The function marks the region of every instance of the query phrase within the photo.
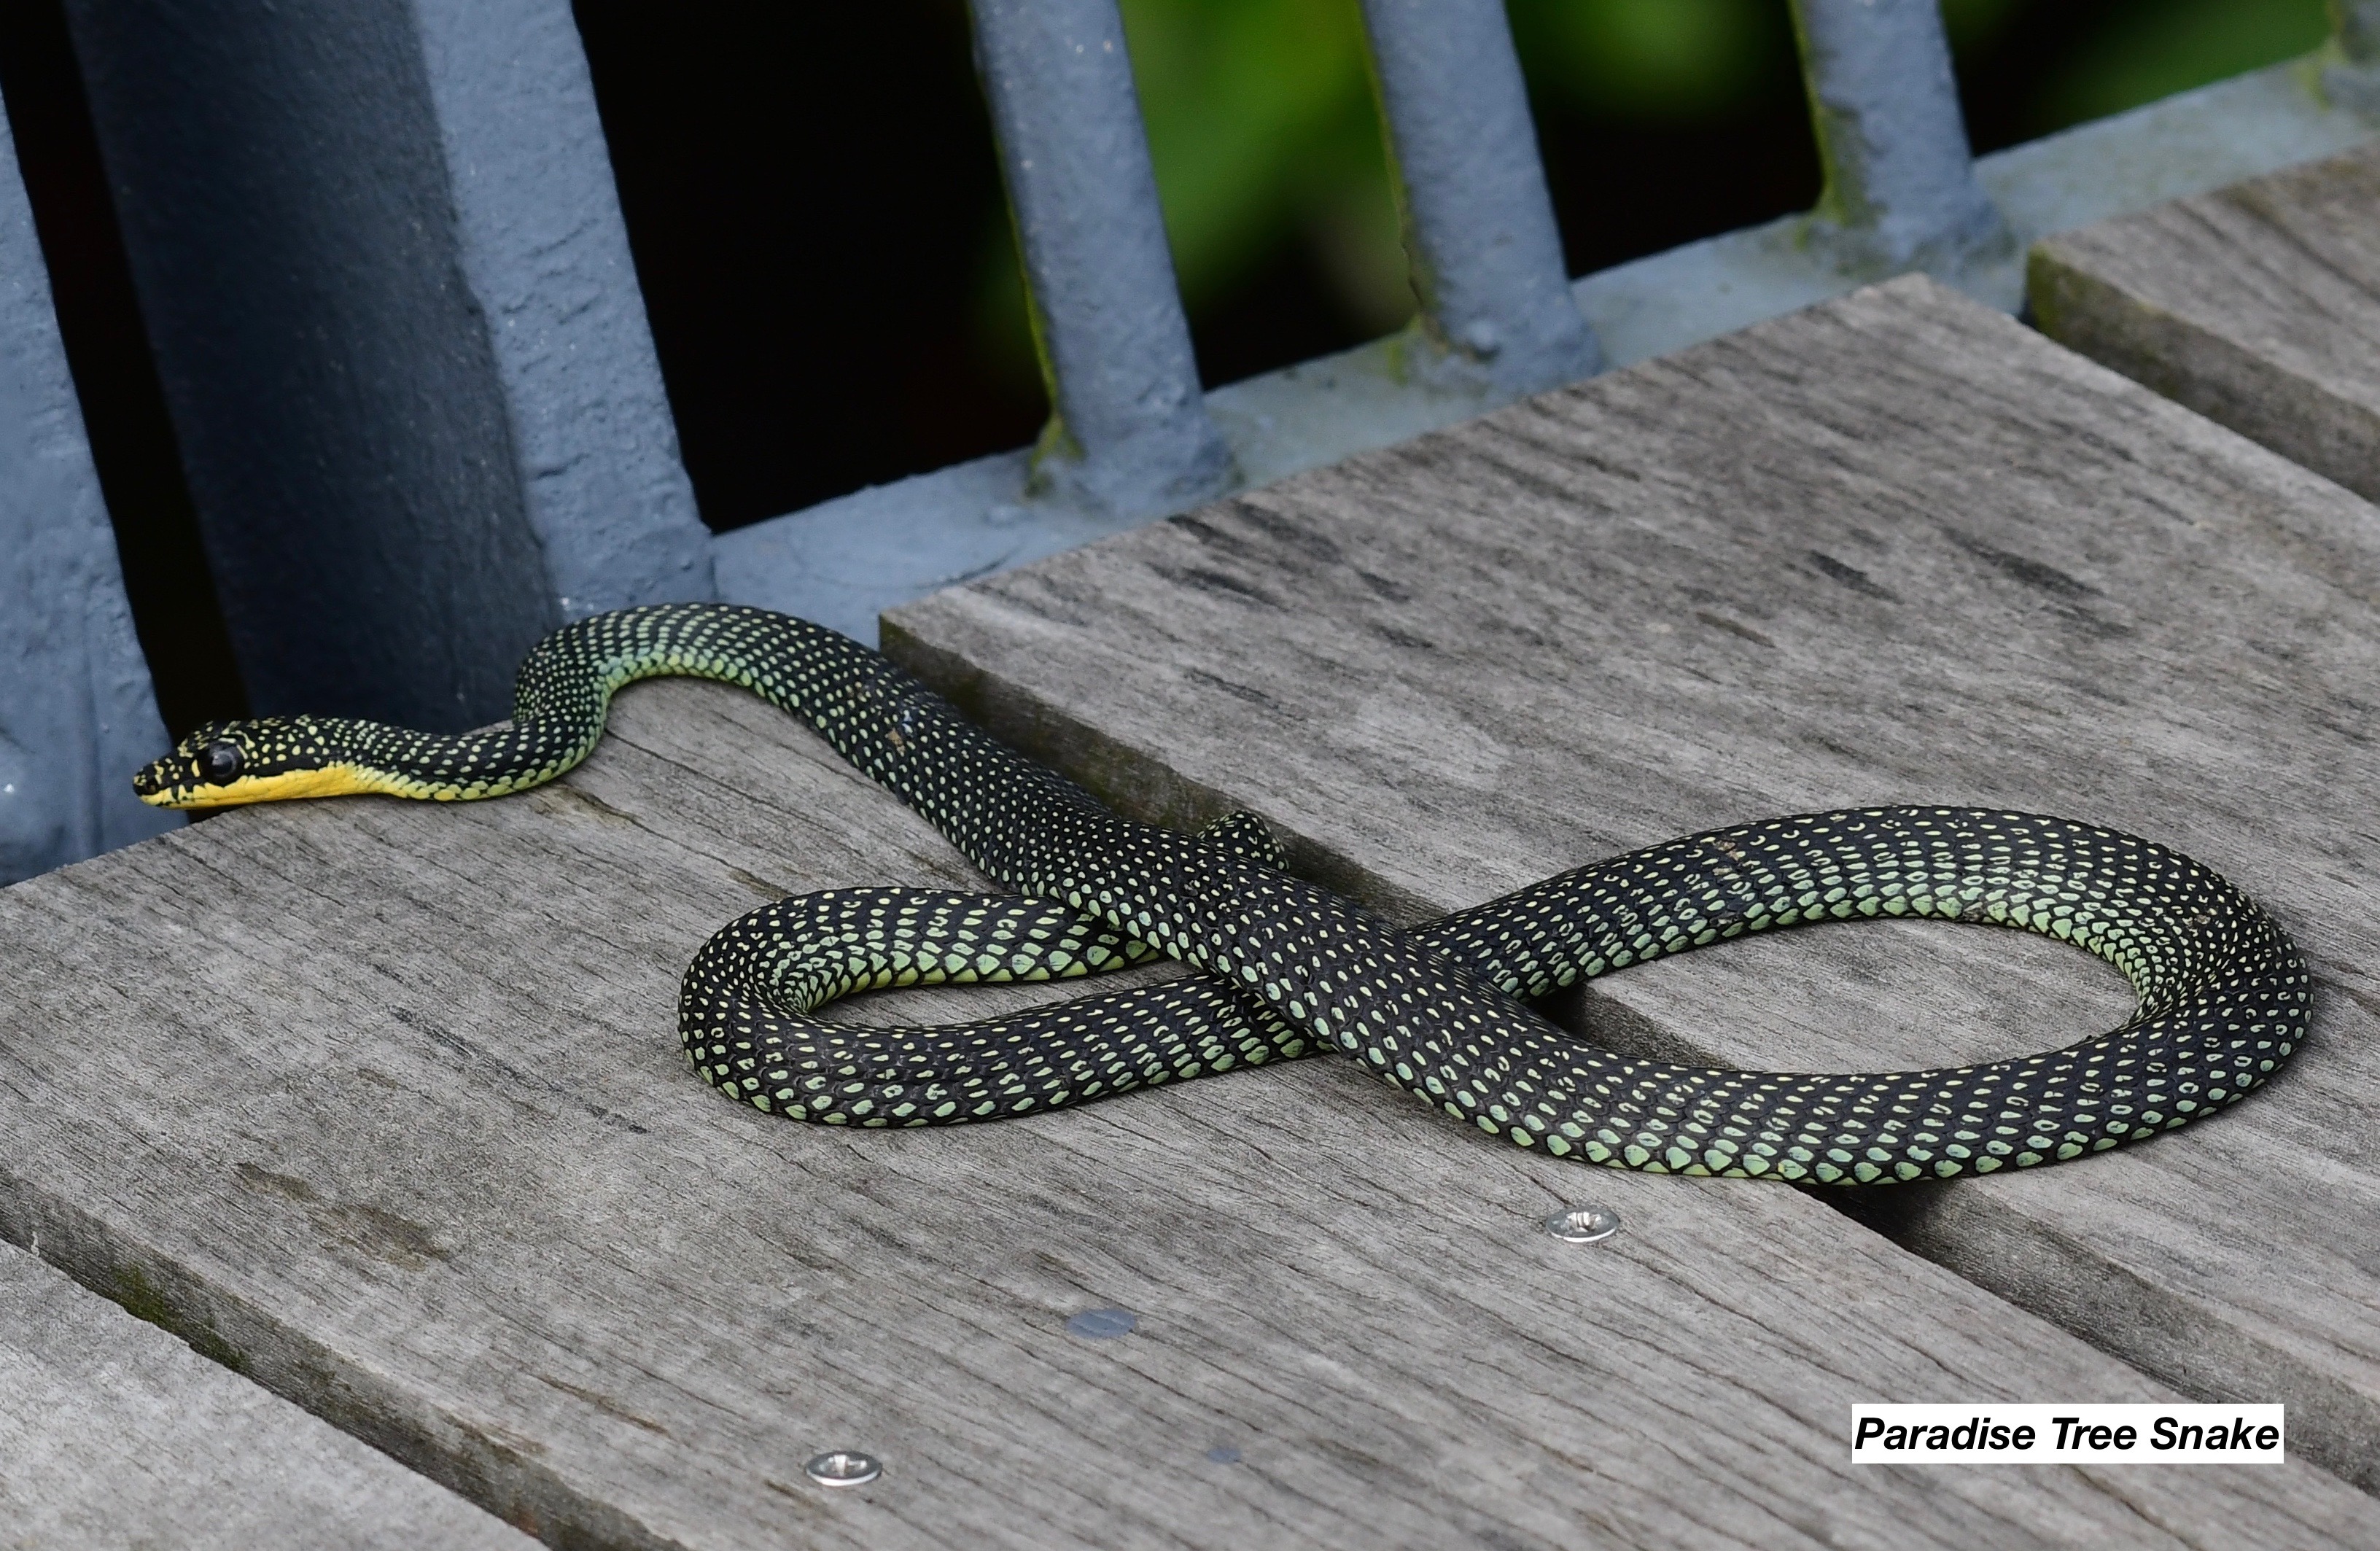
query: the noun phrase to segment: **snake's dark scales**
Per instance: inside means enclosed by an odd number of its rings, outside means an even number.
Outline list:
[[[837,891],[780,902],[729,925],[700,950],[680,994],[681,1036],[705,1079],[759,1108],[833,1124],[919,1125],[1036,1112],[1116,1091],[1333,1048],[1456,1118],[1534,1149],[1650,1170],[1867,1183],[2026,1167],[2141,1139],[2230,1104],[2271,1075],[2303,1037],[2311,1008],[2308,972],[2284,933],[2245,895],[2190,859],[2142,839],[2052,817],[1948,808],[1894,807],[1797,816],[1685,838],[1595,864],[1419,927],[1397,930],[1349,901],[1283,873],[1261,827],[1243,815],[1194,837],[1130,821],[984,733],[918,682],[857,643],[791,617],[722,604],[620,610],[565,627],[523,663],[514,722],[451,738],[332,719],[298,718],[204,727],[140,777],[144,795],[191,805],[367,789],[436,799],[492,796],[552,780],[594,746],[613,689],[641,677],[685,674],[742,685],[804,721],[1022,899],[897,890]],[[1856,1075],[1746,1072],[1625,1059],[1565,1035],[1520,1002],[1609,970],[1767,927],[1868,915],[1912,915],[2015,926],[2062,938],[2115,963],[2141,1000],[2121,1028],[2042,1054],[1962,1068]],[[1087,974],[1158,952],[1208,973],[955,1029],[887,1030],[837,1026],[808,1015],[832,998],[881,986]],[[207,761],[236,746],[238,782],[211,783]]]

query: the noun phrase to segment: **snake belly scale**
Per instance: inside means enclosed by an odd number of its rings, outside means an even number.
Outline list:
[[[1132,821],[980,731],[924,685],[864,646],[792,617],[729,605],[676,603],[599,614],[553,633],[523,663],[511,722],[443,736],[330,718],[266,719],[203,727],[135,778],[145,800],[186,808],[366,791],[444,801],[492,797],[542,783],[576,765],[600,739],[612,693],[642,677],[683,674],[741,685],[808,723],[858,769],[919,812],[1011,896],[850,889],[780,901],[724,927],[696,956],[680,994],[681,1036],[697,1070],[717,1088],[765,1109],[832,1124],[921,1125],[1030,1113],[1150,1084],[1332,1048],[1461,1121],[1548,1153],[1649,1170],[1852,1184],[1954,1176],[2057,1161],[2155,1134],[2231,1104],[2271,1076],[2305,1036],[2312,995],[2304,963],[2270,916],[2218,876],[2155,842],[2063,818],[1966,808],[1886,807],[1791,817],[1681,839],[1588,866],[1415,928],[1396,929],[1356,903],[1288,874],[1262,825],[1241,814],[1194,836]],[[1524,1000],[1629,964],[1772,927],[1882,915],[1979,922],[2045,932],[2101,956],[2128,975],[2140,1007],[2119,1029],[2040,1054],[1960,1068],[1875,1074],[1761,1073],[1632,1059],[1583,1043],[1534,1013]],[[1083,975],[1162,954],[1205,973],[977,1024],[917,1030],[852,1029],[814,1016],[832,999],[884,986]]]

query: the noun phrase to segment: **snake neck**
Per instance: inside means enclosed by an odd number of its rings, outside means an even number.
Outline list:
[[[849,759],[922,813],[981,863],[979,792],[920,763],[931,726],[960,733],[959,769],[982,769],[986,739],[923,685],[873,651],[834,632],[767,611],[722,604],[668,604],[616,611],[577,622],[548,636],[526,658],[516,681],[515,715],[507,721],[457,733],[428,733],[361,719],[301,716],[209,724],[135,777],[144,799],[176,806],[211,807],[281,799],[375,793],[424,800],[455,801],[501,796],[549,782],[583,760],[601,737],[613,696],[626,684],[662,675],[701,678],[745,687],[808,723]],[[1002,792],[1025,790],[1066,806],[1097,806],[1072,784],[1002,750]]]
[[[874,653],[815,626],[801,625],[802,639],[788,640],[790,621],[765,612],[710,604],[674,604],[615,611],[575,623],[548,636],[526,657],[516,679],[515,714],[509,721],[458,733],[431,733],[354,718],[292,718],[286,723],[290,743],[312,750],[304,769],[265,779],[287,790],[258,791],[251,798],[379,793],[422,800],[464,801],[505,795],[548,782],[579,764],[601,740],[613,694],[638,680],[665,676],[702,678],[751,689],[807,720],[815,720],[821,697],[795,670],[806,660],[844,660],[847,678],[859,679]]]
[[[554,721],[510,721],[455,734],[433,734],[358,719],[291,718],[320,750],[314,768],[251,778],[238,796],[252,801],[359,794],[381,794],[419,800],[460,801],[504,795],[550,781],[583,759],[596,740]]]

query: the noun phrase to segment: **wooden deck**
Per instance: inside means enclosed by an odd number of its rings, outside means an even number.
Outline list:
[[[2287,1397],[2300,1449],[2380,1486],[2380,1355],[2369,1251],[2332,1230],[2380,1207],[2373,1149],[2378,834],[2354,794],[2375,789],[2365,699],[2380,673],[2380,515],[2361,500],[1922,280],[1903,281],[1174,522],[934,599],[893,616],[892,648],[998,730],[1044,751],[1112,796],[1195,791],[1260,812],[1354,891],[1439,908],[1474,902],[1593,855],[1768,813],[1903,800],[2062,812],[2165,838],[2268,900],[2324,974],[2321,1033],[2270,1097],[2192,1134],[2070,1169],[1888,1197],[1902,1234],[1982,1283],[2193,1392]],[[1610,1038],[1741,1065],[1925,1064],[2038,1048],[2042,1031],[2119,1015],[2109,975],[2083,957],[1949,927],[1912,923],[1741,944],[1597,982],[1584,1016]]]
[[[0,1528],[6,1546],[172,1546],[195,1551],[402,1551],[431,1545],[469,1551],[530,1551],[534,1544],[463,1500],[72,1283],[22,1251],[0,1244]]]
[[[2380,499],[2380,147],[2288,170],[2045,241],[2033,252],[2029,291],[2047,333],[2371,499]]]
[[[2372,684],[2380,666],[2380,513],[2340,487],[1925,281],[1903,281],[939,598],[893,616],[887,645],[988,722],[1135,814],[1186,823],[1245,806],[1291,841],[1297,866],[1409,918],[1473,901],[1617,848],[1771,812],[1901,799],[2042,807],[2128,827],[2186,848],[2254,891],[2298,936],[2323,980],[2314,1040],[2267,1094],[2158,1142],[2054,1169],[1881,1194],[1864,1206],[1767,1184],[1622,1175],[1532,1156],[1456,1127],[1334,1060],[1243,1073],[998,1126],[894,1134],[803,1128],[722,1102],[675,1053],[675,978],[709,930],[777,892],[863,882],[966,883],[969,869],[918,821],[771,710],[712,685],[639,687],[580,772],[518,800],[442,809],[370,799],[239,812],[0,892],[0,1234],[493,1514],[563,1545],[2380,1546],[2380,1184]],[[1748,1064],[1859,1068],[2034,1048],[2126,1011],[2111,974],[2051,943],[1903,922],[1755,939],[1602,980],[1568,1015],[1609,1043]],[[2287,1402],[2293,1460],[2286,1468],[1892,1469],[1849,1463],[1855,1400],[2129,1400],[2171,1395]],[[259,1395],[254,1424],[320,1436],[277,1467],[343,1502],[502,1542],[477,1511]],[[30,1322],[0,1329],[0,1374],[57,1330],[118,1315],[53,1280]],[[235,1376],[128,1340],[115,1391]],[[802,1461],[831,1448],[880,1455],[881,1480],[843,1492],[811,1485]],[[1538,1226],[1560,1206],[1617,1209],[1619,1236],[1572,1246]],[[964,1017],[1031,992],[909,995],[886,1014]],[[42,1417],[0,1393],[0,1446]],[[98,1454],[90,1473],[162,1493]]]

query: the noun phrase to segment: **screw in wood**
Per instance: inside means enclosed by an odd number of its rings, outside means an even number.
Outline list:
[[[816,1455],[806,1463],[805,1472],[818,1484],[832,1487],[856,1486],[874,1481],[881,1474],[882,1467],[879,1460],[865,1452],[836,1450]]]
[[[1586,1206],[1556,1212],[1546,1218],[1543,1227],[1548,1234],[1571,1243],[1593,1243],[1608,1239],[1619,1231],[1621,1221],[1616,1213],[1601,1206]]]
[[[1065,1326],[1069,1333],[1081,1338],[1099,1339],[1115,1339],[1130,1334],[1136,1327],[1136,1315],[1131,1311],[1117,1307],[1109,1307],[1080,1312],[1070,1317]]]

